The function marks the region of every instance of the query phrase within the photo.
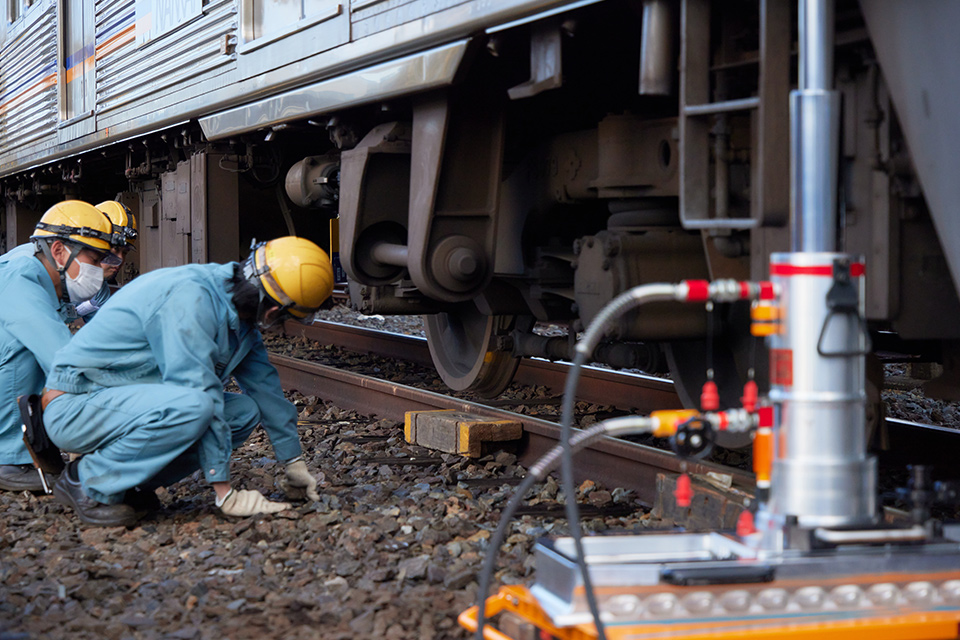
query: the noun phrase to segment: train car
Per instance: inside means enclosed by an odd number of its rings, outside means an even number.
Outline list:
[[[120,198],[140,215],[142,248],[127,277],[161,266],[238,259],[252,239],[292,232],[324,242],[332,219],[339,221],[339,245],[332,248],[349,279],[352,303],[366,314],[423,314],[434,363],[448,386],[493,396],[508,384],[522,356],[566,357],[571,340],[541,336],[536,323],[566,324],[574,336],[616,295],[637,284],[695,278],[766,278],[770,253],[790,249],[790,90],[797,85],[796,2],[776,0],[7,0],[0,10],[0,182],[6,207],[2,237],[7,248],[25,241],[41,212],[54,200]],[[833,22],[835,83],[843,98],[835,165],[820,168],[836,177],[837,193],[797,195],[839,200],[839,249],[866,257],[866,310],[875,351],[899,351],[941,363],[944,375],[928,384],[928,393],[956,397],[960,266],[960,155],[955,153],[960,85],[950,64],[960,57],[960,4],[930,0],[905,3],[837,0]],[[767,366],[762,346],[737,328],[748,310],[735,305],[707,310],[660,302],[624,318],[595,353],[595,360],[623,367],[670,369],[683,400],[694,404],[710,368],[725,399],[735,400],[749,371]]]

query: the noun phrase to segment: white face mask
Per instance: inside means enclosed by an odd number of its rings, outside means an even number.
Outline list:
[[[101,289],[103,282],[103,272],[102,268],[98,266],[77,261],[80,268],[77,278],[73,278],[67,274],[66,282],[68,294],[71,302],[76,304],[92,298]]]

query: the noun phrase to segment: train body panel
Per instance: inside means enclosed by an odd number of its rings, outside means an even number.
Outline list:
[[[64,196],[98,200],[119,195],[142,215],[144,248],[129,272],[188,262],[239,258],[251,238],[293,233],[324,239],[330,217],[340,217],[340,247],[331,247],[349,277],[353,305],[367,313],[423,313],[440,373],[453,386],[495,392],[510,379],[517,356],[568,356],[566,339],[544,340],[532,331],[538,320],[582,329],[608,300],[629,287],[666,278],[766,278],[770,254],[790,249],[790,89],[796,86],[795,10],[788,0],[681,0],[36,0],[5,4],[8,19],[0,28],[0,183],[6,203],[5,246],[22,242],[43,207]],[[960,297],[960,223],[953,109],[960,86],[949,74],[960,10],[931,1],[906,8],[870,0],[837,0],[835,84],[844,102],[839,136],[839,248],[867,256],[866,315],[874,332],[892,333],[943,363],[955,380],[947,386],[960,396]],[[704,351],[711,350],[724,396],[735,399],[741,374],[763,365],[746,333],[743,308],[722,308],[713,313],[667,306],[629,317],[612,331],[595,358],[620,366],[670,364],[684,399],[692,403],[706,370]],[[938,60],[920,61],[924,38],[938,43]]]
[[[876,51],[908,144],[912,161],[937,230],[950,273],[955,284],[960,282],[960,182],[952,177],[960,174],[960,157],[957,152],[960,137],[957,126],[957,107],[960,103],[960,81],[950,62],[960,56],[960,41],[951,34],[960,23],[960,7],[956,3],[928,1],[906,5],[863,0],[864,17],[876,45]]]
[[[0,142],[4,156],[42,145],[47,147],[56,142],[57,112],[57,79],[55,62],[57,54],[57,17],[54,1],[48,0],[32,6],[30,19],[21,21],[14,30],[8,27],[7,36],[0,51]]]
[[[156,0],[100,0],[96,1],[94,61],[89,57],[90,41],[74,51],[56,48],[56,30],[72,33],[71,23],[92,18],[82,12],[57,12],[58,3],[48,0],[26,7],[3,42],[4,58],[29,51],[30,74],[24,79],[36,78],[42,69],[42,92],[32,85],[4,85],[3,128],[28,117],[42,139],[18,135],[0,146],[0,177],[31,167],[242,104],[308,81],[335,76],[438,44],[562,3],[515,0],[499,2],[453,0],[394,2],[353,2],[313,2],[301,3],[302,18],[285,27],[269,15],[284,3],[244,0],[195,0],[185,3]],[[96,104],[73,117],[58,117],[59,109],[71,102],[75,82],[89,79],[89,73],[78,77],[74,68],[95,65]],[[363,102],[403,93],[404,88],[393,83],[384,93],[367,91],[362,97]],[[319,113],[359,103],[355,98],[324,103]],[[37,57],[36,40],[44,34],[48,44]],[[264,124],[277,124],[302,115],[298,111],[291,118],[265,119]],[[80,117],[94,118],[83,127],[71,126]],[[212,129],[211,135],[230,135],[241,131]],[[405,91],[421,88],[414,82]]]

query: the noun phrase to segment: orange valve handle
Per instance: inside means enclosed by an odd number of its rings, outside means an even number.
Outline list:
[[[663,410],[655,411],[650,414],[650,418],[656,421],[656,426],[653,432],[653,436],[662,438],[674,435],[679,425],[689,420],[700,416],[700,412],[693,409],[687,409],[683,410]]]
[[[781,308],[773,301],[762,300],[753,302],[751,309],[751,335],[758,337],[765,337],[779,334],[782,330]]]
[[[770,488],[774,446],[773,439],[773,430],[769,427],[760,427],[756,432],[753,447],[753,465],[758,488]]]

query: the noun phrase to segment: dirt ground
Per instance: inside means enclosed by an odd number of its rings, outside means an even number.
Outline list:
[[[213,503],[213,492],[197,477],[157,492],[165,508],[129,528],[89,528],[50,497],[0,492],[0,640],[57,638],[118,640],[129,638],[185,639],[340,638],[440,639],[468,637],[455,623],[457,615],[475,602],[477,574],[500,511],[522,471],[506,452],[473,461],[405,444],[399,423],[373,420],[298,396],[307,462],[320,478],[321,500],[274,516],[233,519],[219,515]],[[538,536],[565,533],[561,518],[526,516],[517,519],[500,554],[498,584],[523,582],[532,570],[531,546]],[[234,485],[259,490],[276,499],[283,497],[273,480],[279,470],[264,434],[260,430],[234,455]],[[602,507],[619,501],[631,515],[586,521],[588,531],[646,528],[649,518],[625,493],[588,485],[581,488],[581,501]],[[558,487],[552,479],[530,493],[529,503],[557,506]],[[472,481],[497,477],[505,483]]]

